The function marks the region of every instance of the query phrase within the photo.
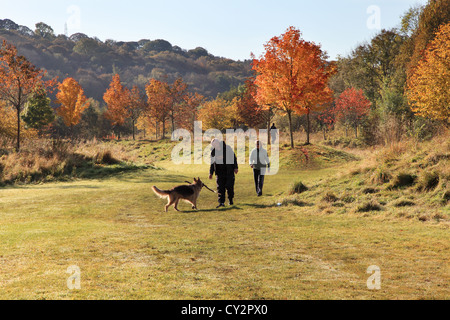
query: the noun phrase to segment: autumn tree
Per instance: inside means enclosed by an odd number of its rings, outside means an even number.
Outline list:
[[[15,138],[17,133],[17,122],[15,116],[15,112],[12,107],[8,106],[5,101],[0,100],[0,136],[11,138]]]
[[[340,95],[336,101],[335,112],[337,119],[343,123],[346,127],[353,127],[355,130],[355,135],[357,138],[358,127],[361,123],[363,119],[369,111],[371,106],[371,102],[364,96],[362,89],[358,90],[354,88],[349,88]]]
[[[198,93],[192,93],[188,92],[184,97],[183,111],[178,120],[180,127],[193,131],[194,129],[194,121],[196,121],[198,116],[198,111],[199,107],[203,104],[205,100],[204,96]]]
[[[258,103],[266,108],[273,107],[288,115],[291,147],[294,147],[292,124],[292,113],[307,115],[307,144],[309,144],[310,122],[309,117],[311,112],[332,99],[332,93],[327,84],[329,78],[335,71],[334,64],[327,62],[325,54],[318,45],[301,39],[300,31],[291,26],[284,34],[278,37],[273,37],[265,46],[265,52],[261,58],[253,60],[253,69],[256,73],[255,84],[258,88],[256,98]]]
[[[321,129],[323,133],[323,137],[325,141],[327,138],[327,132],[328,132],[333,128],[336,121],[336,114],[334,106],[331,105],[327,108],[325,108],[317,113],[317,117],[316,121]]]
[[[169,108],[169,116],[171,120],[172,130],[173,132],[175,129],[177,119],[182,117],[184,112],[189,112],[189,110],[185,109],[186,105],[185,95],[187,94],[187,84],[183,82],[183,81],[180,77],[174,81],[172,85],[169,86],[169,90],[168,94],[171,96],[167,98],[171,101]]]
[[[407,74],[409,79],[413,75],[427,48],[430,42],[433,40],[441,25],[447,24],[450,20],[450,0],[430,0],[421,11],[419,20],[417,24],[417,28],[412,36],[413,40],[413,45],[412,54],[407,69]]]
[[[173,102],[170,93],[170,86],[165,82],[154,79],[151,79],[145,88],[148,100],[149,116],[158,122],[162,124],[162,138],[165,139],[165,128],[166,122],[170,117],[171,107]]]
[[[18,152],[20,149],[21,120],[21,114],[27,101],[35,88],[41,83],[44,87],[52,86],[52,82],[44,82],[43,79],[45,72],[36,67],[32,64],[23,56],[18,55],[16,47],[7,43],[4,40],[0,49],[0,99],[4,100],[14,108],[16,113],[17,129],[17,141],[16,148]]]
[[[437,33],[435,38],[430,44],[424,54],[423,59],[419,62],[415,71],[408,80],[407,94],[412,106],[412,110],[418,115],[428,118],[444,121],[450,124],[450,27],[450,23],[441,26]]]
[[[56,95],[56,102],[61,105],[56,109],[57,113],[63,120],[65,125],[70,128],[71,135],[73,139],[73,127],[79,123],[81,119],[82,113],[88,106],[89,104],[85,95],[84,96],[84,91],[80,84],[73,78],[69,77],[64,80],[63,82],[58,85],[58,92]]]
[[[217,99],[203,103],[203,104],[199,110],[198,120],[202,121],[203,127],[205,129],[214,129],[223,130],[232,127],[232,121],[230,118],[230,114],[229,110],[230,102],[227,101],[221,98],[217,98]]]
[[[264,119],[263,115],[264,111],[261,106],[257,103],[254,97],[256,96],[257,88],[254,83],[254,78],[246,80],[241,93],[239,97],[238,106],[239,114],[243,125],[250,127],[255,128],[259,126],[264,123]],[[267,128],[270,128],[270,120],[267,124]]]
[[[133,140],[135,140],[135,130],[136,124],[141,115],[148,109],[148,105],[147,100],[145,94],[141,93],[141,92],[137,86],[133,86],[133,87],[129,93],[129,99],[130,99],[128,107],[128,113],[132,123]]]
[[[117,127],[123,125],[128,117],[130,116],[129,105],[131,104],[130,99],[131,99],[129,90],[121,84],[120,76],[116,73],[113,77],[108,89],[106,91],[103,96],[103,99],[107,105],[107,109],[105,113],[105,117],[110,120],[113,127]],[[120,131],[118,135],[120,139]]]

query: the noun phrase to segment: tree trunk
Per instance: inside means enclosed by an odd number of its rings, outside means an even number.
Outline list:
[[[289,124],[290,136],[291,148],[294,148],[294,141],[293,137],[292,122],[291,111],[289,111],[287,112],[288,116]]]
[[[20,148],[20,132],[21,134],[20,125],[20,106],[18,107],[16,107],[17,115],[17,140],[16,151],[19,152]]]
[[[268,131],[267,140],[267,146],[268,146],[271,140],[271,135],[270,126],[271,128],[270,123],[271,123],[270,114],[267,120],[267,133]]]
[[[175,126],[174,117],[174,114],[172,110],[171,120],[172,130],[172,134],[175,130]]]
[[[355,125],[355,137],[358,138],[358,127],[359,126]]]
[[[307,138],[306,145],[309,145],[310,143],[310,111],[308,108],[307,115]]]
[[[133,118],[132,123],[132,130],[133,140],[135,140],[135,121]]]

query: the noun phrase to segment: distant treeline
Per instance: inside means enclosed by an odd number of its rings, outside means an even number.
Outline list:
[[[24,26],[20,26],[9,19],[0,20],[0,41],[5,40],[17,47],[19,54],[26,56],[28,60],[39,68],[47,70],[49,77],[63,79],[69,77],[76,79],[85,90],[86,96],[102,102],[102,97],[110,82],[113,74],[120,74],[123,84],[130,87],[137,85],[142,91],[150,78],[159,79],[163,78],[172,81],[181,78],[188,84],[191,91],[199,93],[206,97],[216,97],[218,93],[224,92],[244,82],[251,74],[251,67],[250,60],[242,61],[237,61],[212,55],[205,49],[200,47],[190,50],[186,50],[161,39],[152,40],[146,39],[128,42],[109,40],[103,42],[97,38],[78,33],[69,36],[63,35],[56,35],[50,26],[42,22],[37,23],[34,31]]]

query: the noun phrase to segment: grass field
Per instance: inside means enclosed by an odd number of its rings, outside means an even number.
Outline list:
[[[217,196],[207,190],[202,191],[198,204],[199,210],[194,212],[188,204],[181,203],[179,207],[184,212],[163,212],[165,201],[156,197],[150,189],[152,185],[168,188],[196,177],[207,179],[208,169],[207,165],[176,166],[170,162],[170,144],[145,142],[139,144],[140,158],[150,159],[154,166],[104,178],[10,186],[0,189],[0,299],[446,299],[450,298],[449,279],[450,240],[449,229],[449,205],[440,201],[447,187],[441,180],[435,191],[420,195],[411,186],[401,190],[370,184],[375,191],[365,193],[376,166],[369,167],[355,156],[345,157],[334,149],[310,150],[310,154],[321,154],[314,166],[292,164],[291,150],[282,150],[282,168],[277,175],[267,177],[262,198],[255,195],[250,167],[242,165],[236,179],[236,204],[216,211]],[[367,267],[377,265],[381,271],[381,290],[369,290]],[[67,282],[71,274],[66,270],[72,265],[79,266],[81,289],[69,290]],[[288,195],[294,181],[300,181],[309,189],[303,193]],[[379,205],[376,209],[360,210],[365,203],[373,201]],[[409,199],[413,205],[395,205],[402,199]],[[207,186],[215,187],[215,180],[205,180]]]

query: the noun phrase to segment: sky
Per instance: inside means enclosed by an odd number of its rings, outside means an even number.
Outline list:
[[[326,51],[332,60],[339,56],[346,56],[361,43],[367,42],[382,29],[389,29],[399,26],[402,15],[412,6],[426,4],[428,0],[269,0],[234,0],[226,1],[184,0],[148,1],[85,0],[77,1],[56,0],[22,1],[0,0],[0,19],[9,19],[34,31],[36,23],[43,22],[52,27],[56,34],[71,34],[79,32],[103,40],[130,41],[163,39],[186,50],[203,47],[211,54],[236,60],[249,59],[252,53],[258,58],[264,51],[264,46],[272,37],[282,35],[291,25],[300,30],[304,39],[321,45],[322,50]]]

